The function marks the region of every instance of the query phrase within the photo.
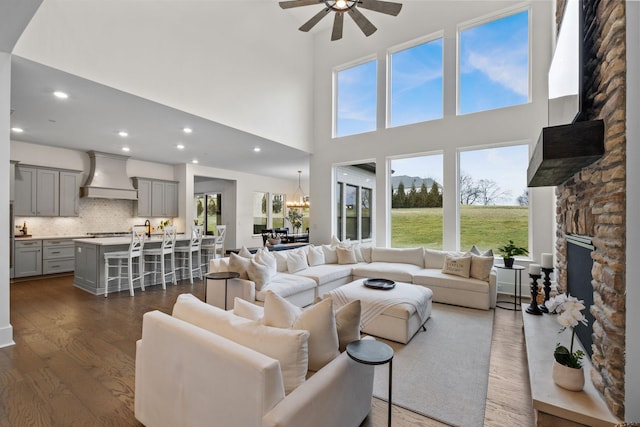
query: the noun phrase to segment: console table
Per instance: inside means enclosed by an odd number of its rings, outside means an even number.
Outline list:
[[[559,335],[560,326],[556,319],[556,315],[548,314],[537,316],[526,313],[527,304],[522,304],[522,313],[527,354],[531,392],[537,427],[585,426],[614,426],[621,421],[610,412],[603,398],[590,380],[591,362],[587,357],[583,358],[583,366],[585,370],[585,385],[583,390],[579,392],[568,391],[556,385],[552,378],[553,352],[557,342],[568,347],[571,339],[569,328]],[[583,349],[580,343],[577,339],[573,345]]]

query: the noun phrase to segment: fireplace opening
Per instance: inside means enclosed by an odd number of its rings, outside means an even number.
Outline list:
[[[585,308],[584,313],[588,323],[587,325],[578,324],[575,330],[576,334],[584,348],[587,355],[590,359],[593,352],[592,348],[593,340],[592,336],[593,332],[593,324],[595,320],[590,311],[590,307],[593,303],[592,269],[593,261],[591,254],[595,248],[590,237],[571,234],[566,236],[567,246],[567,289],[569,294],[579,299],[584,301]]]

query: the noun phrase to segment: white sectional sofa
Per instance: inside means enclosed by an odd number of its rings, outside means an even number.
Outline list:
[[[144,315],[142,337],[137,343],[135,385],[135,417],[147,427],[204,426],[247,427],[294,427],[359,426],[370,411],[373,385],[374,366],[356,363],[344,353],[338,353],[336,337],[336,356],[310,376],[307,370],[310,363],[309,331],[271,327],[233,314],[204,303],[191,294],[179,295],[172,316],[155,310]]]
[[[424,286],[433,291],[433,301],[487,310],[495,307],[497,294],[495,270],[491,268],[493,261],[492,257],[425,249],[421,247],[405,249],[371,247],[360,245],[351,245],[354,252],[354,259],[346,259],[341,264],[335,255],[336,246],[324,245],[315,247],[311,246],[290,251],[274,252],[277,259],[277,272],[267,283],[258,285],[250,279],[229,279],[227,301],[232,302],[235,296],[260,304],[264,301],[265,291],[270,290],[299,306],[306,306],[313,303],[315,299],[337,287],[361,278],[381,278]],[[467,273],[452,274],[443,272],[447,258],[462,257],[464,254],[471,258]],[[207,284],[208,302],[222,306],[224,299],[224,287],[209,280]],[[318,264],[299,269],[300,265],[291,270],[285,259],[290,253],[305,253],[310,264]],[[210,260],[210,272],[229,271],[229,258]],[[322,249],[325,261],[319,264],[318,257],[309,252],[313,251],[318,252],[318,248]]]

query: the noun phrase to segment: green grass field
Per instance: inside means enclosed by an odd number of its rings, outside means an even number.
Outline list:
[[[517,246],[528,247],[528,208],[515,206],[475,206],[463,205],[461,209],[461,222],[460,226],[461,240],[461,250],[466,250],[475,244],[480,250],[492,249],[497,253],[496,248],[512,239]],[[416,208],[412,209],[392,209],[392,247],[410,247],[421,246],[437,249],[442,249],[442,232],[443,228],[442,208]]]

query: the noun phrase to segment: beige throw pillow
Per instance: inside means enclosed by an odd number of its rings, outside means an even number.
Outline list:
[[[494,263],[494,256],[480,256],[472,254],[471,256],[470,277],[480,280],[489,282],[490,273]]]
[[[262,287],[269,283],[276,274],[277,273],[276,269],[275,258],[273,264],[267,265],[263,264],[258,260],[254,259],[250,259],[249,264],[247,268],[247,274],[250,280],[254,282],[256,291],[260,291]]]
[[[299,329],[309,331],[308,347],[309,351],[309,370],[317,371],[339,355],[339,344],[332,299],[326,299],[303,310],[271,291],[267,291],[264,306],[264,321],[265,325],[283,328]]]
[[[357,262],[356,256],[353,247],[341,247],[336,247],[336,252],[338,260],[338,264],[344,265],[347,264],[356,264]]]
[[[361,308],[361,304],[360,300],[354,300],[336,310],[335,315],[336,324],[339,343],[339,351],[341,352],[345,351],[347,344],[360,339],[360,328]]]
[[[457,257],[447,254],[446,253],[442,271],[443,273],[455,275],[463,277],[468,278],[470,273],[471,260],[471,256],[465,256]]]
[[[322,248],[324,255],[325,260],[325,264],[337,264],[338,262],[337,254],[336,249],[335,247],[328,245],[323,245]]]
[[[251,260],[247,258],[242,257],[232,252],[229,259],[229,271],[238,273],[241,279],[249,279],[247,271]]]

